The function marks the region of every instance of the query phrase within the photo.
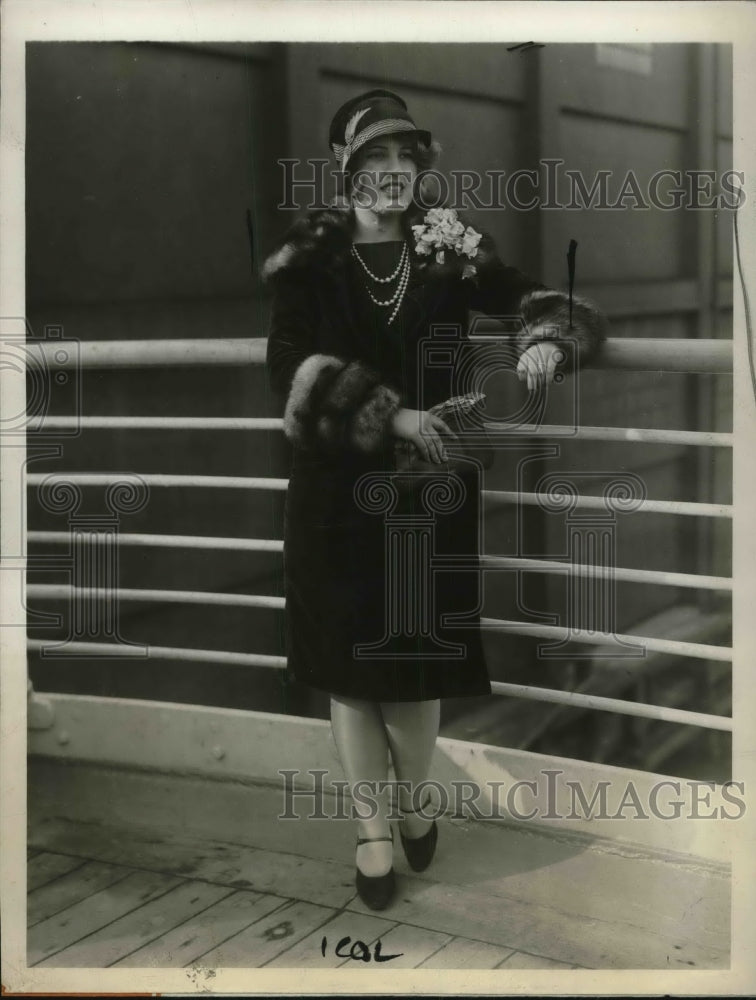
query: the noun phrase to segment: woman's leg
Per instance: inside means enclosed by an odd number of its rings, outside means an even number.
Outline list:
[[[438,734],[440,715],[440,700],[414,702],[381,703],[381,709],[397,780],[410,782],[411,788],[409,792],[399,787],[399,805],[402,810],[412,810],[412,796],[417,785],[428,778],[432,757]],[[405,837],[416,838],[426,833],[432,821],[411,813],[405,815],[402,826]],[[425,801],[426,795],[414,803],[417,808]]]
[[[388,742],[379,704],[367,701],[331,696],[331,721],[334,738],[347,781],[352,787],[359,781],[388,782]],[[385,841],[360,845],[357,850],[357,864],[361,871],[367,876],[379,876],[387,873],[392,865],[392,843]],[[390,836],[390,827],[387,817],[387,792],[383,791],[375,797],[379,805],[378,815],[371,819],[358,819],[359,836],[372,838]],[[367,808],[356,803],[356,811],[367,813]],[[373,798],[373,791],[368,791],[364,796]]]

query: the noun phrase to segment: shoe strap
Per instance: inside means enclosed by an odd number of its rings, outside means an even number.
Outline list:
[[[357,843],[358,846],[367,843],[388,841],[389,842],[393,842],[393,836],[382,836],[384,837],[366,838],[358,838]]]

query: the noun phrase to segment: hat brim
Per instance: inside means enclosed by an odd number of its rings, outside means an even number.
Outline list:
[[[375,131],[375,126],[373,126],[372,134],[355,148],[347,160],[342,162],[341,169],[343,172],[347,171],[349,163],[360,150],[366,145],[379,137],[395,135],[406,137],[412,136],[418,138],[420,143],[429,149],[432,144],[432,134],[427,130],[414,128],[408,129],[397,128],[393,125],[387,123],[385,131],[381,130]]]

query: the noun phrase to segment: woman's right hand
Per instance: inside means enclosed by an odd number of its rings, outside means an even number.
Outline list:
[[[394,415],[392,423],[392,432],[395,437],[412,443],[425,461],[440,463],[447,460],[446,448],[440,435],[445,434],[455,440],[456,435],[441,418],[426,411],[401,408]]]

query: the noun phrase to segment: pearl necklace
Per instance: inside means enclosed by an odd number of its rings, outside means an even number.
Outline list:
[[[407,252],[407,245],[405,241],[396,269],[386,278],[379,277],[373,274],[371,270],[366,265],[354,244],[352,244],[351,252],[368,276],[374,281],[381,284],[389,283],[396,278],[404,263]]]
[[[379,284],[386,284],[394,280],[399,276],[399,282],[394,293],[389,299],[382,301],[376,298],[366,284],[365,287],[372,302],[377,306],[387,308],[394,304],[394,308],[387,322],[388,326],[392,323],[398,312],[403,300],[409,280],[411,268],[407,245],[405,241],[397,266],[391,275],[385,278],[381,278],[373,274],[364,262],[353,244],[351,250],[352,254],[368,277]]]

